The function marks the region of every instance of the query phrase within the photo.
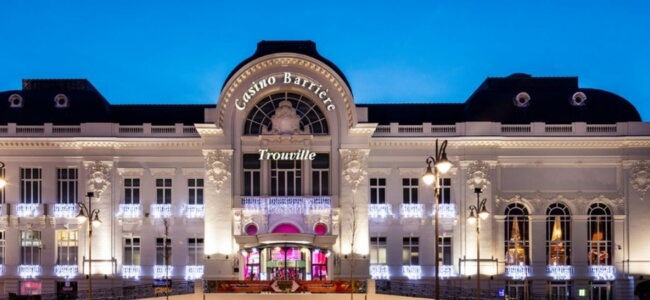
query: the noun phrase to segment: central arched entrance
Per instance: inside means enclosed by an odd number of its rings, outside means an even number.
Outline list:
[[[325,280],[330,279],[328,269],[328,259],[330,255],[330,251],[325,249],[304,245],[289,243],[279,243],[275,244],[270,244],[241,250],[244,261],[244,278],[247,280]]]

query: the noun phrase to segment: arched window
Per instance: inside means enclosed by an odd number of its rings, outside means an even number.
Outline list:
[[[519,265],[529,265],[529,213],[526,207],[523,204],[515,203],[508,206],[505,211],[506,216],[505,223],[505,245],[506,253],[505,255],[506,265],[514,266]]]
[[[571,243],[570,218],[570,213],[568,207],[561,203],[553,203],[548,208],[546,213],[547,217],[547,227],[546,229],[547,245],[546,249],[547,253],[547,265],[570,265]]]
[[[588,260],[590,265],[611,265],[612,227],[611,223],[612,223],[611,211],[609,207],[601,203],[595,203],[590,206],[588,210],[589,219],[588,232]]]
[[[272,131],[272,117],[275,115],[283,101],[289,101],[297,116],[300,120],[298,129],[302,132],[314,135],[325,135],[329,133],[327,121],[324,114],[316,104],[308,98],[296,93],[280,92],[269,96],[259,101],[251,110],[247,117],[244,127],[244,135],[257,135],[261,134],[265,131]]]

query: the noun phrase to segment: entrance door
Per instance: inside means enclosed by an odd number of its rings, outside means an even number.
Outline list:
[[[612,293],[611,284],[612,283],[606,282],[592,282],[591,287],[590,299],[593,300],[611,300],[612,298],[611,291]]]
[[[526,298],[526,288],[525,283],[517,282],[509,282],[507,286],[507,294],[509,298],[507,299],[525,300]]]
[[[549,286],[550,291],[549,292],[549,299],[554,300],[562,300],[566,299],[571,296],[571,287],[569,282],[551,282]]]

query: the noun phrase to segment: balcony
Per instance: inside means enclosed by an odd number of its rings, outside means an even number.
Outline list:
[[[594,280],[601,281],[605,281],[614,280],[616,277],[616,270],[614,266],[606,265],[591,265],[593,266],[589,266],[588,271],[589,269],[589,274],[594,277]]]
[[[440,208],[439,218],[444,219],[452,219],[456,217],[456,211],[455,204],[451,203],[449,204],[438,204],[439,210]],[[435,216],[435,205],[434,203],[431,215],[432,217]]]
[[[158,219],[163,218],[168,218],[172,217],[172,205],[170,204],[151,204],[150,209],[150,213],[151,217]]]
[[[439,266],[439,278],[445,279],[446,278],[456,277],[457,275],[453,265],[443,265]]]
[[[193,281],[202,278],[204,273],[204,266],[202,265],[187,265],[185,268],[185,280],[189,281]]]
[[[55,276],[69,279],[70,278],[74,278],[78,273],[78,266],[76,265],[55,265],[54,270]]]
[[[392,204],[369,204],[368,208],[368,212],[369,218],[374,219],[385,219],[393,216],[392,208]]]
[[[401,204],[400,207],[400,217],[403,218],[414,218],[421,219],[424,215],[424,204]]]
[[[158,265],[154,265],[154,278],[156,279],[167,278],[172,276],[173,274],[173,266]]]
[[[532,274],[532,269],[530,266],[524,265],[511,265],[505,267],[505,276],[512,278],[514,280],[523,280],[528,277]]]
[[[117,216],[123,218],[140,218],[142,214],[141,209],[141,205],[139,204],[120,204],[119,206],[119,210]]]
[[[183,207],[183,211],[182,212],[183,216],[184,216],[189,219],[197,219],[204,218],[204,205],[200,204],[188,204]]]
[[[402,275],[406,277],[411,280],[417,280],[421,279],[421,266],[417,265],[405,265],[403,266],[402,267]]]
[[[18,268],[18,273],[21,278],[35,278],[40,275],[41,275],[41,266],[39,265],[19,265]]]
[[[570,280],[574,272],[574,270],[573,266],[565,265],[548,265],[547,268],[547,275],[553,278],[553,280]]]
[[[242,204],[244,211],[257,212],[265,214],[275,215],[273,214],[282,215],[299,214],[308,215],[317,212],[327,212],[331,211],[331,197],[310,197],[291,196],[287,197],[242,197]]]
[[[77,205],[78,204],[54,204],[52,212],[55,218],[75,218],[77,214],[79,211]]]
[[[372,279],[376,280],[383,279],[388,279],[390,278],[390,274],[388,265],[370,265],[370,274],[372,278]]]
[[[41,204],[35,203],[20,203],[16,205],[16,215],[19,217],[29,218],[32,217],[36,217],[43,214],[42,208]]]
[[[122,277],[126,279],[128,278],[137,279],[140,277],[141,273],[141,266],[137,265],[123,265],[122,268]]]

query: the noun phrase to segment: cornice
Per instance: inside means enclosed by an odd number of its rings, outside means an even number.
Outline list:
[[[172,140],[162,141],[113,141],[109,140],[101,141],[36,141],[0,141],[0,148],[5,149],[139,149],[137,148],[145,149],[178,148],[183,149],[192,148],[201,149],[203,146],[203,142],[199,141],[176,141]]]
[[[195,124],[195,127],[200,136],[204,138],[207,137],[219,137],[224,136],[224,132],[222,128],[218,128],[215,124],[209,124],[205,123],[207,124]]]
[[[368,136],[370,137],[375,132],[376,128],[379,125],[376,123],[360,123],[349,129],[349,135],[352,136]]]
[[[426,169],[426,166],[422,167],[414,168],[398,168],[401,177],[402,176],[408,175],[420,177],[421,176],[425,173]]]
[[[392,170],[392,168],[368,168],[368,174],[371,176],[389,176]]]
[[[173,177],[175,174],[176,168],[150,168],[150,174],[154,177]]]
[[[448,149],[477,147],[490,148],[536,149],[541,148],[561,148],[565,149],[570,148],[580,149],[585,148],[596,148],[600,149],[607,148],[641,148],[650,147],[650,140],[611,140],[607,141],[599,140],[577,140],[573,139],[561,140],[550,140],[548,141],[540,140],[457,140],[450,139]],[[435,141],[428,137],[420,139],[407,138],[401,139],[399,137],[383,138],[373,138],[369,143],[370,148],[415,148],[420,147],[431,148],[435,148]]]
[[[142,168],[117,168],[118,175],[123,177],[127,176],[142,177],[144,173],[144,169]]]
[[[185,177],[186,176],[203,177],[205,174],[205,169],[203,168],[182,168],[182,173]]]

